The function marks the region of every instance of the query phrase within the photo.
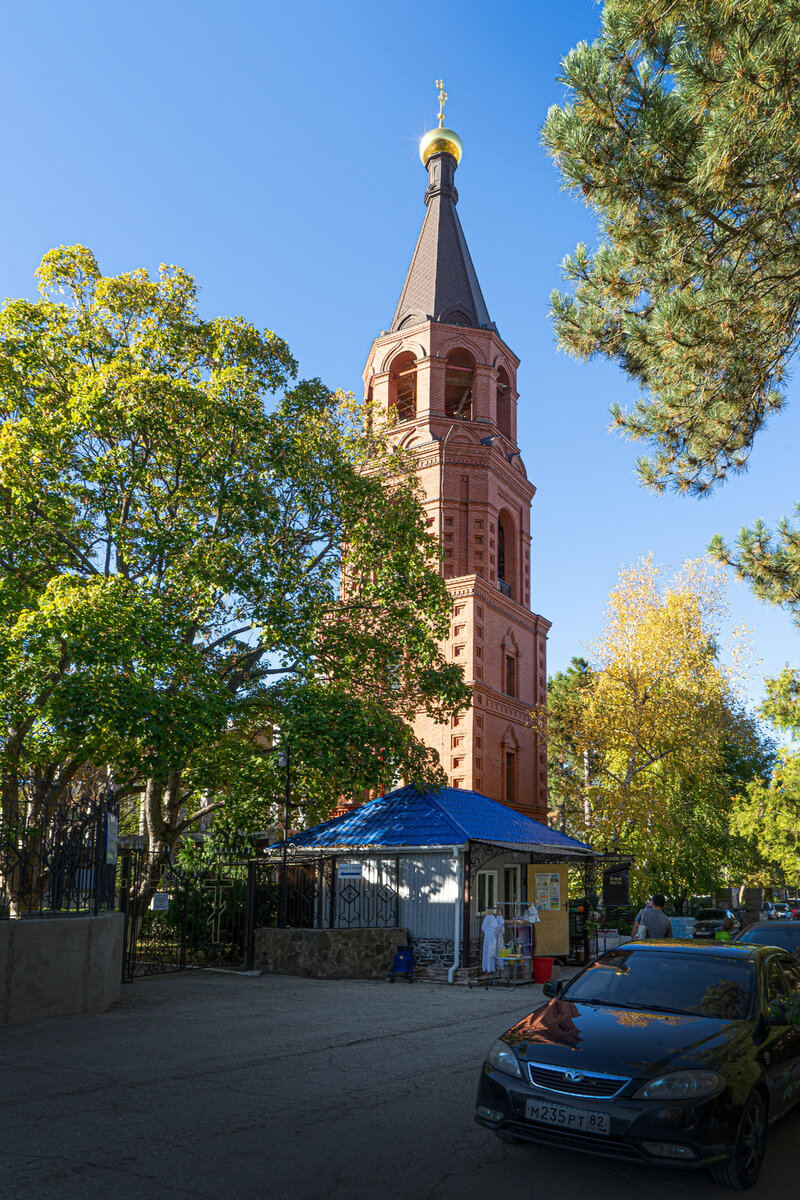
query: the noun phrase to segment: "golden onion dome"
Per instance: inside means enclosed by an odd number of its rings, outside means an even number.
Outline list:
[[[463,147],[460,137],[452,130],[441,125],[429,131],[421,138],[419,150],[421,160],[424,166],[433,155],[441,153],[447,153],[453,156],[458,164],[461,160]]]

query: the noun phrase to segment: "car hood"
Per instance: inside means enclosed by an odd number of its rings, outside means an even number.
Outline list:
[[[503,1035],[523,1060],[639,1078],[648,1077],[667,1068],[678,1069],[690,1066],[712,1069],[722,1066],[752,1034],[753,1023],[748,1020],[724,1020],[710,1017],[667,1013],[593,1005],[556,998],[524,1019]]]

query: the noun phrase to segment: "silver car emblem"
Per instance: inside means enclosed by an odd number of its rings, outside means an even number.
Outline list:
[[[566,1079],[572,1082],[579,1082],[583,1081],[585,1077],[582,1072],[574,1070],[568,1070],[564,1072]]]

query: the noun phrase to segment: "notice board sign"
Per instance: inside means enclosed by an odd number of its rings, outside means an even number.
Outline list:
[[[170,902],[170,895],[166,892],[156,892],[153,896],[150,903],[150,910],[156,912],[169,910]]]
[[[569,954],[569,921],[567,907],[568,885],[568,869],[567,865],[536,863],[527,866],[527,897],[532,899],[539,913],[540,921],[535,925],[536,955],[559,956]]]
[[[604,907],[615,906],[625,906],[630,903],[629,886],[629,869],[625,867],[620,869],[616,868],[605,869],[603,873],[602,902]]]
[[[362,879],[362,863],[337,863],[337,877],[340,879]]]

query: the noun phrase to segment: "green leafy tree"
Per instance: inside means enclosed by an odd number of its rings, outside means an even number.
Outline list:
[[[732,832],[747,840],[752,850],[742,875],[743,882],[755,886],[800,885],[800,755],[783,752],[770,778],[753,780],[735,800],[731,817]]]
[[[567,671],[548,678],[547,698],[548,792],[553,816],[561,832],[589,825],[591,821],[590,798],[590,787],[596,783],[598,764],[595,755],[583,745],[583,739],[576,733],[581,727],[581,717],[588,692],[594,681],[594,675],[586,659],[574,656]]]
[[[91,252],[77,245],[49,252],[38,271],[42,299],[8,301],[0,313],[0,756],[5,818],[19,800],[19,778],[35,779],[39,804],[49,803],[89,764],[108,766],[118,793],[139,796],[148,844],[169,848],[220,808],[263,825],[283,787],[267,734],[276,724],[291,742],[297,793],[311,817],[326,815],[334,801],[399,775],[430,783],[444,779],[434,755],[411,736],[408,719],[421,709],[442,721],[469,700],[459,668],[446,662],[437,642],[448,635],[450,604],[407,463],[367,422],[350,398],[313,381],[293,383],[297,367],[284,341],[237,318],[201,319],[193,279],[177,267],[104,278]]]
[[[785,0],[605,0],[600,37],[591,44],[581,43],[564,60],[561,79],[568,89],[567,102],[550,110],[542,134],[567,183],[597,213],[602,241],[593,253],[582,244],[564,263],[571,291],[551,298],[557,333],[561,346],[583,360],[598,354],[618,364],[643,390],[632,410],[612,409],[615,423],[626,436],[650,444],[651,455],[639,461],[640,476],[650,487],[702,494],[745,466],[756,434],[783,403],[788,372],[800,334],[800,104],[800,4]],[[741,531],[736,549],[715,538],[710,549],[719,560],[732,564],[763,600],[783,606],[800,621],[800,530],[786,519],[773,536],[761,521]]]
[[[742,877],[749,884],[769,887],[784,883],[794,887],[800,886],[800,754],[795,750],[784,749],[779,755],[772,772],[763,773],[737,796],[731,819],[731,827],[735,834],[746,839],[751,847],[750,857]],[[776,679],[768,681],[766,699],[762,707],[763,714],[796,741],[800,735],[800,679],[797,672],[787,668]]]
[[[738,871],[747,854],[748,840],[730,829],[731,797],[772,764],[772,749],[754,719],[741,711],[719,656],[719,627],[725,611],[721,578],[698,563],[689,563],[675,579],[665,583],[659,570],[648,560],[623,572],[611,596],[604,631],[590,649],[590,660],[574,660],[570,670],[550,682],[547,711],[540,714],[539,727],[546,739],[555,807],[564,828],[599,849],[625,850],[635,856],[634,880],[637,890],[658,889],[675,896],[716,885],[728,869]]]

